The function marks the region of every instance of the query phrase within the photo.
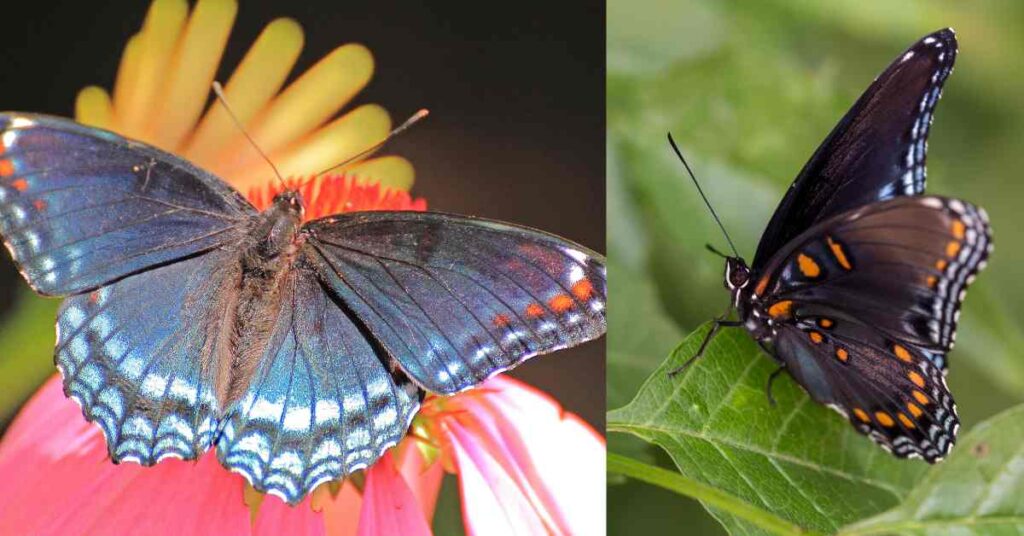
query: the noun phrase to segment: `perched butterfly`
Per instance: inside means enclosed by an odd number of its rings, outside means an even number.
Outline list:
[[[181,159],[144,144],[58,118],[16,113],[0,114],[0,234],[27,282],[42,295],[68,296],[58,310],[56,359],[67,393],[104,432],[111,459],[152,465],[167,457],[194,459],[213,446],[222,465],[245,476],[255,488],[296,503],[320,483],[366,468],[403,437],[426,392],[448,394],[465,390],[532,357],[599,337],[605,330],[605,268],[602,256],[562,238],[523,227],[475,218],[426,212],[368,212],[337,215],[302,224],[303,203],[296,191],[284,191],[262,214],[228,184]]]
[[[926,137],[943,83],[951,72],[958,47],[952,29],[944,29],[923,38],[893,62],[861,96],[810,159],[784,197],[761,238],[753,263],[749,267],[739,255],[727,256],[724,279],[739,320],[717,319],[697,354],[675,372],[694,362],[720,327],[743,326],[780,365],[767,384],[785,369],[818,402],[828,405],[849,419],[852,425],[898,457],[921,457],[932,464],[944,458],[953,446],[959,425],[955,405],[946,384],[946,355],[953,347],[960,307],[966,288],[985,264],[993,245],[985,211],[961,200],[924,195]]]

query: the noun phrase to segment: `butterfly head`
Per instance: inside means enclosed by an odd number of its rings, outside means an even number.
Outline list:
[[[273,200],[273,206],[277,207],[298,216],[300,221],[305,212],[304,203],[301,194],[295,190],[285,190],[275,196]]]
[[[751,278],[750,270],[746,263],[741,257],[726,257],[724,282],[727,289],[734,293],[744,288],[748,285]]]

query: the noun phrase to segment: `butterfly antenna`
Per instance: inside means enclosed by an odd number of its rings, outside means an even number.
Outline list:
[[[730,247],[737,258],[740,257],[737,250],[719,217],[713,208],[691,169],[674,140],[670,132],[668,134],[668,139],[673,149],[683,164],[691,178],[699,193],[712,215],[718,225],[722,231]],[[721,254],[709,246],[712,251],[721,255]]]
[[[260,155],[274,171],[283,188],[288,189],[283,177],[271,159],[267,156],[245,129],[241,122],[233,111],[224,94],[221,84],[217,81],[213,81],[212,88],[216,96],[225,109],[236,126]]]
[[[331,166],[313,175],[310,180],[338,168],[354,162],[379,149],[396,136],[400,134],[411,126],[429,115],[428,109],[420,109],[399,126],[393,130],[382,140],[339,163]]]

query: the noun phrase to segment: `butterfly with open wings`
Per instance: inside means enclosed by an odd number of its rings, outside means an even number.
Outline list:
[[[934,110],[958,52],[954,31],[946,28],[926,36],[897,58],[855,103],[806,164],[779,205],[762,236],[753,261],[749,266],[738,254],[726,257],[725,284],[739,319],[718,318],[697,353],[672,373],[679,373],[700,356],[715,333],[722,327],[744,327],[780,365],[767,385],[784,369],[818,402],[837,410],[858,430],[898,457],[920,457],[931,463],[942,460],[954,445],[960,422],[946,380],[946,355],[953,347],[961,304],[967,287],[984,266],[992,248],[991,231],[985,211],[959,199],[924,195],[926,142]]]
[[[104,432],[111,460],[152,465],[167,457],[195,459],[213,446],[222,465],[245,476],[255,488],[296,503],[319,484],[367,467],[403,437],[426,392],[452,395],[530,358],[599,337],[606,330],[604,257],[572,242],[537,230],[484,219],[429,212],[364,212],[333,216],[303,223],[304,203],[296,191],[283,191],[262,214],[227,183],[175,156],[106,131],[47,116],[0,113],[0,234],[25,279],[40,295],[67,296],[58,313],[55,358],[66,392]]]

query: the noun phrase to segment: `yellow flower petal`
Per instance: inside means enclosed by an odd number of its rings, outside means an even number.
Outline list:
[[[269,156],[284,177],[297,176],[309,176],[340,163],[383,140],[390,130],[391,122],[387,111],[376,105],[364,105],[348,113],[284,149]],[[272,169],[262,159],[223,177],[243,190],[275,180]],[[254,149],[250,149],[254,155],[258,156]]]
[[[276,97],[269,107],[253,120],[249,133],[263,151],[269,154],[291,143],[328,120],[367,84],[373,72],[373,59],[368,49],[361,45],[351,44],[337,48],[322,59]],[[234,170],[247,167],[259,159],[259,155],[246,146],[249,142],[243,138],[236,138],[214,161],[214,172],[224,175],[232,175]]]
[[[140,48],[133,90],[127,93],[126,102],[116,102],[115,111],[120,128],[120,132],[132,138],[148,141],[144,128],[146,118],[152,111],[160,88],[166,79],[167,68],[188,13],[188,3],[184,0],[154,0],[147,14],[140,37]]]
[[[209,95],[211,85],[225,48],[237,11],[237,3],[233,0],[198,0],[175,52],[170,71],[170,78],[163,89],[158,101],[161,105],[153,107],[147,119],[146,136],[158,146],[169,151],[175,150],[197,122]]]
[[[285,81],[302,49],[304,38],[301,26],[292,19],[282,18],[271,22],[263,30],[225,86],[225,97],[241,122],[245,124],[274,97]],[[214,158],[229,141],[242,136],[220,103],[214,103],[201,121],[193,137],[187,142],[182,154],[188,159],[212,171]]]
[[[408,160],[398,156],[385,156],[368,160],[342,168],[344,172],[355,175],[362,181],[369,181],[378,182],[383,187],[392,188],[407,191],[411,189],[415,179],[414,168]]]
[[[75,118],[77,122],[100,128],[108,129],[112,128],[112,121],[113,111],[111,98],[104,88],[96,86],[88,86],[78,93],[75,104]]]
[[[132,100],[132,95],[135,91],[141,50],[141,34],[135,34],[129,38],[122,53],[113,92],[114,124],[120,134],[125,134],[118,119],[118,110],[126,107],[126,103]]]

